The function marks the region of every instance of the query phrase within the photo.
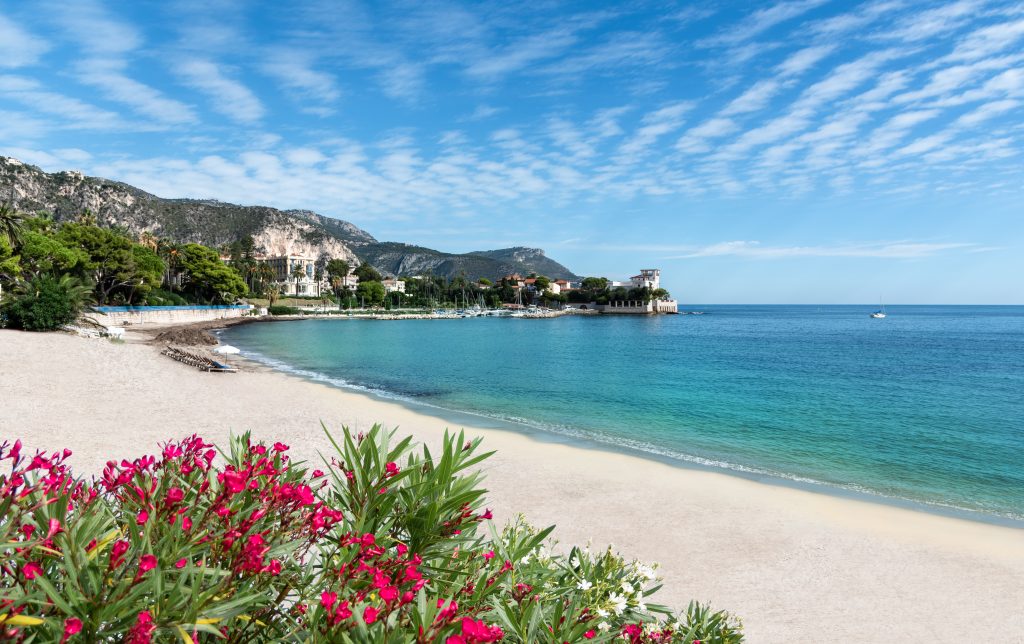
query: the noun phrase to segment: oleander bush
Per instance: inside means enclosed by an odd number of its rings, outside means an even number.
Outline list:
[[[282,315],[298,315],[301,311],[296,307],[280,305],[277,305],[268,307],[268,313],[275,316]]]
[[[734,618],[695,603],[678,616],[648,600],[659,587],[655,569],[611,552],[574,548],[557,555],[548,539],[551,529],[537,530],[518,519],[498,531],[490,520],[477,466],[490,455],[462,435],[446,435],[439,455],[377,427],[364,436],[343,431],[330,458],[314,469],[289,459],[287,445],[252,443],[249,434],[233,438],[224,453],[195,436],[163,445],[160,456],[109,462],[100,477],[89,481],[74,477],[66,462],[71,452],[25,454],[20,442],[0,444],[0,463],[10,463],[0,481],[0,640],[20,642],[333,642],[473,644],[487,642],[741,642],[742,636]]]

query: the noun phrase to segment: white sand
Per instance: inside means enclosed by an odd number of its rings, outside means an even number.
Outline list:
[[[621,454],[538,441],[517,433],[466,427],[468,434],[485,436],[485,446],[499,451],[486,465],[489,504],[499,522],[521,511],[536,525],[558,524],[555,536],[563,543],[613,544],[626,555],[661,563],[666,583],[660,602],[681,607],[693,597],[742,616],[750,642],[1024,642],[1024,531],[749,481],[718,473],[684,469]],[[72,448],[77,471],[97,474],[106,459],[155,452],[157,441],[196,432],[213,441],[223,441],[230,431],[252,429],[257,436],[290,443],[301,457],[329,448],[319,425],[365,429],[379,421],[431,443],[437,440],[447,423],[400,406],[274,373],[205,374],[160,356],[153,346],[0,330],[0,438],[21,437],[29,448]]]

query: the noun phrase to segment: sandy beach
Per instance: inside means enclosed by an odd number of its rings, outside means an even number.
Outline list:
[[[714,472],[680,468],[632,456],[542,441],[514,432],[466,426],[467,434],[485,436],[485,446],[498,452],[486,464],[488,498],[497,522],[521,512],[536,525],[558,524],[555,536],[562,543],[614,544],[625,555],[660,563],[665,582],[659,601],[678,608],[695,598],[741,616],[750,642],[1024,642],[1024,531],[753,481]],[[319,424],[363,430],[378,422],[432,444],[451,423],[397,404],[255,368],[232,374],[203,373],[159,355],[158,348],[136,336],[123,343],[58,334],[37,334],[0,330],[0,438],[21,438],[28,448],[71,448],[78,473],[97,474],[109,457],[131,457],[156,450],[158,441],[194,433],[220,443],[232,432],[251,430],[257,437],[288,442],[299,456],[311,459],[330,448]]]

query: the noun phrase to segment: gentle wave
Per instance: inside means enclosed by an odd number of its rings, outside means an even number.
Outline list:
[[[472,416],[557,436],[581,440],[595,444],[599,447],[616,447],[674,462],[680,465],[687,464],[715,470],[724,470],[757,479],[774,479],[780,482],[836,490],[850,494],[953,513],[958,515],[965,514],[973,518],[995,517],[1016,523],[1024,521],[1024,515],[992,509],[964,506],[927,499],[920,499],[888,494],[865,486],[824,481],[803,476],[703,457],[665,448],[642,441],[600,433],[566,425],[542,423],[521,417],[445,407],[380,388],[357,384],[342,378],[307,369],[298,368],[255,351],[242,349],[240,355],[283,373],[396,402],[412,407],[424,407],[447,413]]]

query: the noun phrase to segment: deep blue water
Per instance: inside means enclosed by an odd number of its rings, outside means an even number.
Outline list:
[[[869,319],[870,306],[708,306],[703,316],[611,317],[568,317],[550,320],[482,319],[382,321],[320,320],[240,326],[226,331],[223,339],[252,356],[310,376],[453,410],[471,411],[567,436],[597,440],[613,448],[638,449],[663,458],[773,476],[1024,520],[1024,307],[889,306],[886,320]]]

